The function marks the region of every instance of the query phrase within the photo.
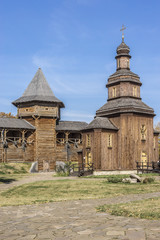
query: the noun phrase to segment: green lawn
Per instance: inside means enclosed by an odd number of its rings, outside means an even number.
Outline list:
[[[144,200],[139,201],[135,201],[128,203],[119,204],[109,205],[104,205],[97,207],[97,210],[101,212],[108,212],[112,215],[120,216],[131,217],[146,219],[155,220],[159,220],[160,218],[160,198],[153,198]]]
[[[120,196],[128,194],[135,194],[159,191],[160,187],[160,182],[155,182],[151,184],[144,184],[140,183],[136,184],[112,183],[108,183],[108,181],[99,179],[99,180],[95,179],[91,180],[84,179],[68,180],[64,180],[46,181],[41,181],[23,185],[16,187],[14,187],[6,191],[0,192],[0,206],[29,204],[42,203],[48,202],[69,200],[86,199],[107,198],[109,197]]]
[[[0,175],[13,174],[22,174],[29,173],[29,169],[30,169],[32,163],[0,163]]]

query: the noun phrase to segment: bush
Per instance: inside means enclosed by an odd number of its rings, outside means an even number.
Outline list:
[[[122,179],[124,178],[120,177],[109,177],[108,180],[108,182],[113,183],[117,183],[122,182]]]
[[[143,180],[144,185],[145,184],[152,183],[156,180],[154,178],[150,177],[146,178]]]
[[[72,162],[66,162],[64,166],[60,165],[59,164],[56,168],[56,172],[58,176],[69,176],[72,169]]]

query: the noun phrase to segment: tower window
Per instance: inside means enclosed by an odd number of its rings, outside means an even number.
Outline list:
[[[115,97],[116,97],[116,90],[115,86],[112,90],[112,96]]]
[[[133,88],[133,96],[137,97],[135,96],[137,96],[137,87],[135,85]]]
[[[141,140],[144,141],[146,140],[147,129],[146,129],[145,125],[142,125],[141,130]]]
[[[107,142],[108,148],[112,148],[112,134],[108,134],[108,144]]]

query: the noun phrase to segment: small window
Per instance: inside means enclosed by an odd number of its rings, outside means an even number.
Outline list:
[[[145,125],[142,125],[141,130],[141,140],[144,141],[146,140],[146,136],[147,132]]]
[[[89,147],[91,146],[91,138],[90,134],[87,134],[86,137],[86,146]]]
[[[112,134],[108,134],[108,148],[112,148]]]
[[[134,86],[133,89],[133,96],[137,97],[137,87]]]
[[[48,108],[45,108],[45,110],[48,110]]]
[[[112,90],[112,96],[115,97],[116,97],[116,90],[115,86]]]
[[[127,58],[127,68],[130,68],[129,64],[129,60]]]
[[[27,113],[29,109],[26,109],[26,111]]]

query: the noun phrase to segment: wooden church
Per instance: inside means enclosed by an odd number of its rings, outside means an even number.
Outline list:
[[[158,161],[158,132],[154,131],[153,124],[154,110],[142,102],[140,95],[140,88],[142,84],[138,75],[130,71],[130,49],[124,42],[122,38],[122,43],[118,46],[116,59],[117,63],[117,67],[116,72],[109,77],[106,87],[108,88],[108,101],[100,109],[96,111],[96,118],[90,123],[71,121],[61,121],[61,108],[64,108],[64,103],[55,97],[40,67],[22,96],[13,102],[17,109],[17,118],[0,118],[0,162],[30,162],[37,161],[39,171],[54,171],[57,162],[62,161],[78,161],[87,165],[93,162],[95,170],[131,170],[136,169],[136,162],[141,161],[145,163],[150,161]]]
[[[83,156],[80,157],[87,163],[94,162],[94,169],[99,170],[131,170],[136,169],[136,162],[143,162],[144,166],[147,162],[158,161],[158,132],[153,129],[153,119],[155,115],[153,109],[141,101],[140,88],[142,84],[138,75],[130,71],[130,48],[125,43],[122,37],[122,43],[117,48],[116,62],[117,66],[116,72],[109,77],[106,86],[108,89],[108,101],[101,108],[96,111],[96,117],[83,131]]]

